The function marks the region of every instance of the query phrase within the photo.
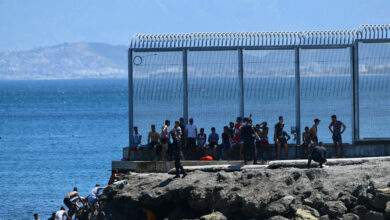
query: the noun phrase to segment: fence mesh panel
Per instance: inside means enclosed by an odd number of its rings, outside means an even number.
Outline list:
[[[360,138],[390,138],[390,130],[388,129],[390,112],[390,43],[359,43],[358,47],[359,55],[359,104]]]
[[[302,131],[306,125],[310,128],[313,126],[315,118],[319,118],[321,121],[318,127],[318,138],[325,143],[333,143],[332,135],[328,128],[331,121],[331,115],[337,115],[337,119],[346,125],[347,129],[343,135],[343,142],[351,143],[352,139],[352,91],[351,93],[352,82],[350,52],[349,48],[343,49],[303,49],[300,53],[300,75],[301,123]]]
[[[171,120],[171,128],[174,121],[179,119],[183,114],[183,81],[182,52],[135,52],[133,55],[133,90],[134,126],[138,126],[139,132],[143,137],[142,143],[147,143],[147,139],[148,133],[152,124],[156,125],[156,130],[160,133],[166,119]]]
[[[220,136],[223,130],[223,126],[228,125],[229,121],[234,121],[239,114],[239,89],[238,66],[238,51],[188,51],[188,89],[189,117],[193,117],[198,128],[205,128],[205,132],[209,135],[211,127],[215,127]]]
[[[295,55],[294,50],[244,50],[243,54],[244,64],[244,95],[245,111],[247,115],[253,113],[253,120],[254,124],[259,124],[264,121],[267,122],[269,128],[269,141],[273,144],[274,126],[278,121],[278,116],[284,116],[285,130],[290,133],[290,126],[296,126],[295,113],[296,108],[295,103]],[[290,143],[295,143],[292,139]]]

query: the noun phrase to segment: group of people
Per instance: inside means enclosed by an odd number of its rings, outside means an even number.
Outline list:
[[[131,140],[131,150],[139,150],[143,148],[155,149],[155,161],[161,156],[161,160],[166,160],[173,155],[184,159],[183,149],[185,148],[187,153],[187,159],[200,159],[208,155],[212,155],[214,159],[225,160],[242,159],[246,162],[253,159],[256,165],[258,158],[270,157],[268,134],[270,129],[265,121],[260,124],[253,125],[251,115],[245,118],[237,117],[236,123],[232,122],[223,128],[223,132],[221,136],[216,132],[216,128],[212,127],[210,132],[207,137],[204,128],[200,128],[199,133],[193,118],[189,118],[189,123],[185,124],[184,118],[180,118],[175,124],[173,129],[169,131],[170,121],[166,120],[164,125],[161,129],[161,134],[156,130],[156,126],[153,124],[147,138],[147,145],[141,145],[142,135],[138,132],[138,128],[134,126],[134,133]],[[284,148],[285,154],[285,159],[288,159],[288,141],[292,138],[284,129],[284,117],[280,116],[274,128],[274,134],[273,138],[276,148],[276,159],[279,159],[281,149]],[[302,136],[303,143],[300,147],[300,152],[299,157],[302,157],[303,151],[306,147],[308,156],[310,155],[312,146],[319,146],[317,133],[320,120],[315,118],[314,124],[310,129],[306,126]],[[338,146],[341,152],[343,158],[342,137],[341,136],[347,127],[340,121],[338,121],[336,115],[332,115],[329,127],[334,142],[336,155],[338,155]],[[180,135],[177,134],[177,128],[180,128]],[[235,148],[237,155],[232,155]],[[128,157],[130,159],[130,150]]]

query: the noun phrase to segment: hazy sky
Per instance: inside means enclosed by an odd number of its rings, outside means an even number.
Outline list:
[[[113,44],[128,44],[131,36],[137,33],[172,33],[205,32],[256,31],[291,31],[314,30],[343,29],[354,29],[363,24],[390,24],[390,0],[248,0],[140,0],[136,1],[128,0],[0,0],[0,51],[11,50],[21,50],[70,42],[101,42]]]

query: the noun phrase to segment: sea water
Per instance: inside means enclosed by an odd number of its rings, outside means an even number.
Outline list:
[[[95,184],[106,185],[110,175],[111,161],[122,159],[122,147],[128,146],[128,88],[127,79],[103,80],[89,80],[16,81],[0,81],[0,173],[0,185],[2,189],[2,199],[0,209],[0,219],[32,219],[34,213],[38,213],[41,219],[46,219],[63,205],[63,197],[76,186],[82,196],[86,197]],[[352,96],[349,86],[350,78],[337,78],[337,86],[332,82],[321,81],[313,87],[305,87],[304,79],[301,94],[301,116],[302,126],[312,126],[314,118],[320,118],[319,139],[328,143],[332,141],[328,128],[331,114],[336,114],[348,127],[343,136],[345,142],[351,142]],[[212,126],[216,127],[218,132],[238,115],[238,92],[218,81],[210,86],[192,80],[189,84],[189,116],[194,118],[198,128],[204,127],[207,134]],[[268,120],[271,138],[273,134],[273,127],[281,114],[285,117],[286,131],[290,132],[290,127],[295,125],[295,100],[294,79],[290,79],[278,87],[279,81],[265,82],[265,79],[246,86],[245,105],[245,114],[253,113],[254,124]],[[165,119],[178,120],[183,111],[183,97],[181,91],[177,91],[171,85],[161,93],[156,86],[162,82],[135,80],[140,90],[135,89],[134,110],[135,122],[143,136],[143,143],[147,142],[147,134],[151,124],[155,124],[159,131]],[[390,133],[387,128],[390,113],[389,88],[385,85],[381,87],[374,84],[384,80],[376,79],[374,81],[366,80],[370,86],[362,87],[360,105],[361,133],[368,137],[389,137]]]

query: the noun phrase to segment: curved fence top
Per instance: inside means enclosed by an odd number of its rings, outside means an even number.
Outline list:
[[[288,32],[246,32],[214,33],[200,33],[178,34],[138,34],[133,37],[130,44],[130,48],[135,49],[158,48],[173,48],[218,47],[256,46],[284,46],[317,45],[346,45],[354,43],[355,40],[361,39],[365,40],[370,39],[377,40],[390,38],[390,25],[363,25],[355,30],[340,30],[318,31]]]

